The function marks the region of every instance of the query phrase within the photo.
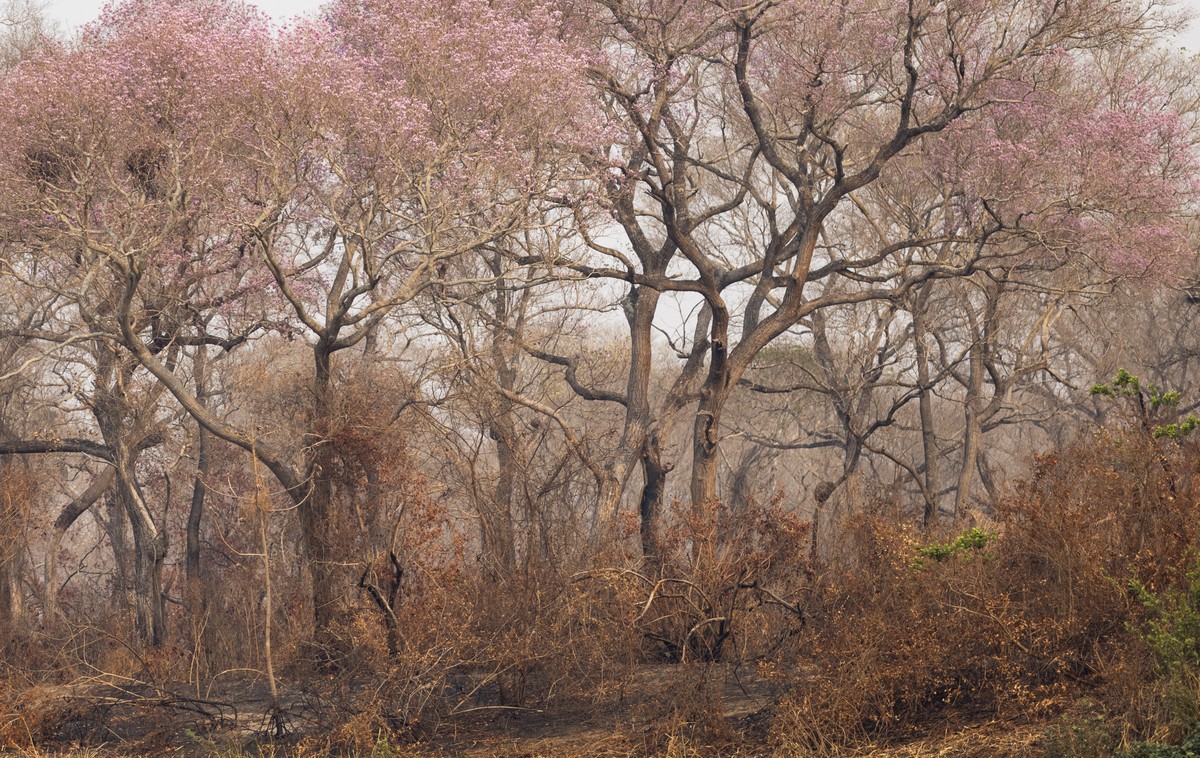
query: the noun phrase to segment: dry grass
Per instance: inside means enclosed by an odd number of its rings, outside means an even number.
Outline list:
[[[898,745],[870,744],[846,753],[845,756],[877,756],[881,758],[1021,758],[1038,754],[1046,725],[1040,723],[1022,724],[996,720],[991,720],[983,723],[970,725],[948,734],[913,741]]]

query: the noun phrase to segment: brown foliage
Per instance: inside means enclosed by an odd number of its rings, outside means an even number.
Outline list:
[[[852,524],[846,550],[822,577],[818,591],[823,608],[818,625],[798,653],[817,662],[820,674],[800,684],[781,707],[774,729],[775,740],[785,748],[824,753],[846,745],[911,736],[939,721],[974,717],[1033,718],[1055,712],[1072,693],[1094,692],[1108,699],[1133,733],[1150,734],[1154,727],[1143,703],[1153,687],[1153,671],[1137,632],[1143,609],[1125,589],[1131,577],[1158,589],[1178,582],[1197,545],[1197,462],[1192,448],[1155,440],[1133,428],[1099,433],[1056,455],[1038,457],[1031,475],[1004,501],[996,536],[981,548],[960,550],[938,561],[917,552],[927,538],[893,522],[863,516]]]

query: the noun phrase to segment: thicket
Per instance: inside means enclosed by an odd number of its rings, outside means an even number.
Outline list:
[[[676,505],[655,564],[635,560],[633,530],[607,553],[581,553],[570,560],[532,553],[512,573],[500,573],[471,559],[457,526],[425,492],[429,484],[399,464],[402,439],[345,441],[404,497],[393,545],[372,551],[346,533],[338,538],[365,551],[337,606],[337,654],[315,655],[301,578],[286,563],[270,573],[270,616],[265,600],[269,563],[256,558],[254,545],[230,546],[229,560],[186,594],[187,612],[171,615],[173,644],[147,653],[135,646],[128,609],[111,609],[104,597],[67,597],[74,621],[48,625],[19,620],[6,627],[0,695],[0,739],[5,748],[63,745],[212,743],[240,722],[247,734],[279,740],[291,750],[373,751],[378,744],[414,744],[446,737],[474,716],[570,707],[632,710],[610,724],[635,754],[707,749],[747,742],[784,754],[828,754],[896,743],[981,719],[1051,724],[1035,747],[1046,755],[1188,756],[1195,753],[1200,705],[1200,449],[1192,438],[1156,435],[1143,406],[1133,403],[1128,413],[1052,453],[1041,454],[986,525],[948,525],[943,536],[918,529],[882,496],[862,505],[840,528],[840,549],[823,564],[808,559],[809,527],[779,498],[704,511]],[[766,700],[754,730],[735,732],[724,717],[722,688],[731,667],[761,679]],[[261,721],[247,727],[233,700],[258,687]],[[34,485],[28,475],[4,477],[8,518],[19,510],[9,502]],[[287,526],[263,523],[267,541],[289,538]],[[239,518],[254,514],[252,496]]]
[[[780,708],[772,734],[788,750],[831,752],[846,745],[905,739],[933,728],[939,720],[972,718],[1049,719],[1079,697],[1090,698],[1090,713],[1067,713],[1063,729],[1053,730],[1041,747],[1049,754],[1080,755],[1187,755],[1200,715],[1200,565],[1198,561],[1197,448],[1194,440],[1159,433],[1152,414],[1176,403],[1145,403],[1135,378],[1117,385],[1131,388],[1134,401],[1123,417],[1059,451],[1038,456],[1029,475],[1009,494],[987,531],[974,526],[948,541],[934,541],[892,520],[862,514],[853,522],[848,549],[828,566],[816,588],[822,610],[802,653],[819,663],[819,675],[803,681]]]

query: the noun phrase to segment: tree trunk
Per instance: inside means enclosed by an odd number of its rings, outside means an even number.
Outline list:
[[[108,536],[114,563],[111,600],[114,606],[124,611],[128,610],[130,593],[133,582],[131,577],[132,569],[128,518],[119,497],[113,496],[104,501],[104,516],[97,515],[97,519]]]
[[[186,531],[186,574],[190,584],[194,587],[198,587],[202,572],[200,553],[201,530],[209,470],[209,431],[202,425],[198,425],[197,438],[197,458],[196,469]],[[202,406],[207,407],[206,376],[206,360],[207,348],[202,346],[197,349],[195,361],[196,398]]]
[[[338,574],[335,561],[335,525],[331,519],[333,483],[330,477],[335,462],[330,458],[326,436],[332,424],[332,351],[322,342],[315,347],[314,429],[308,436],[306,446],[311,487],[307,494],[298,504],[297,508],[310,576],[313,604],[314,636],[318,646],[326,647],[334,641],[332,631],[337,609]]]
[[[308,565],[312,591],[314,631],[317,642],[323,644],[330,641],[332,625],[336,615],[338,574],[334,562],[335,555],[329,530],[332,526],[329,516],[332,491],[330,483],[323,473],[315,473],[312,488],[308,497],[299,504],[297,508]],[[315,471],[320,471],[320,459],[324,456],[319,456]]]
[[[978,314],[968,304],[967,315],[976,338],[970,349],[969,375],[966,390],[965,419],[965,432],[954,513],[956,520],[964,517],[970,507],[973,484],[978,464],[984,423],[1000,409],[1005,390],[1000,380],[996,379],[996,372],[992,363],[998,303],[1002,282],[989,280],[984,289],[987,299]],[[988,374],[992,375],[995,385],[991,402],[983,396],[983,387]],[[1008,382],[1015,381],[1019,374],[1029,369],[1015,370]]]
[[[719,501],[717,484],[718,466],[720,411],[721,403],[714,400],[706,402],[702,399],[693,427],[693,464],[690,493],[693,507],[706,510],[712,508]]]
[[[496,444],[497,478],[490,496],[486,495],[478,501],[481,530],[481,545],[485,566],[495,576],[506,579],[512,576],[516,566],[516,549],[513,525],[513,492],[521,462],[518,454],[519,436],[516,423],[514,402],[501,393],[490,393],[495,395],[495,406],[490,409],[489,434]],[[504,392],[515,392],[517,388],[516,352],[511,334],[502,329],[493,334],[489,347],[498,385]],[[495,287],[496,318],[499,323],[508,324],[514,318],[512,293],[502,277],[501,261],[496,259],[491,262],[493,274],[498,277]]]
[[[22,605],[19,590],[19,564],[24,545],[25,517],[28,510],[29,484],[10,461],[0,461],[0,527],[6,536],[0,544],[0,650],[4,647],[20,616]]]
[[[813,499],[814,503],[810,531],[811,544],[810,549],[810,559],[815,560],[819,559],[820,537],[822,533],[820,529],[824,512],[825,505],[836,490],[838,483],[821,480],[813,490]]]
[[[515,429],[508,418],[500,417],[490,427],[496,443],[498,469],[496,482],[490,498],[486,496],[480,502],[481,545],[485,563],[489,571],[502,578],[510,578],[516,567],[516,556],[512,514],[512,503],[518,465],[518,457],[514,448]]]
[[[982,484],[987,494],[989,507],[993,510],[996,509],[998,501],[998,491],[993,473],[991,467],[988,465],[985,453],[981,449],[977,459],[977,470],[981,484]]]
[[[976,468],[982,430],[982,422],[980,416],[980,405],[983,400],[981,396],[984,378],[983,343],[978,341],[971,347],[969,362],[969,375],[965,408],[965,430],[953,518],[959,519],[964,516],[970,503],[970,496]]]
[[[109,490],[115,479],[114,470],[110,467],[95,477],[87,489],[63,508],[54,523],[47,551],[44,570],[43,612],[44,618],[43,623],[52,628],[56,625],[59,619],[57,565],[58,558],[65,532]]]
[[[718,470],[718,457],[721,414],[728,396],[731,383],[736,377],[731,376],[727,350],[728,328],[729,319],[727,311],[710,305],[712,312],[710,360],[708,373],[701,388],[697,411],[693,426],[693,466],[691,474],[691,489],[692,507],[707,511],[714,507],[720,497],[717,486]]]
[[[696,531],[693,536],[692,559],[695,564],[707,563],[715,553],[717,533],[717,507],[719,503],[718,481],[720,412],[724,404],[722,393],[712,392],[705,388],[702,393],[693,428],[693,451],[690,487],[693,527]]]
[[[132,529],[133,539],[135,621],[140,640],[149,647],[159,647],[166,641],[165,603],[162,594],[162,569],[167,550],[167,534],[156,525],[135,478],[132,461],[126,451],[118,451],[116,469],[117,490]]]
[[[663,481],[658,476],[662,472],[661,451],[657,439],[650,441],[650,383],[654,362],[652,333],[654,320],[661,295],[658,291],[643,287],[633,289],[629,296],[626,313],[630,331],[630,366],[626,387],[626,409],[620,451],[622,459],[610,472],[612,479],[601,484],[601,506],[612,517],[616,516],[635,459],[640,459],[643,472],[643,483],[638,512],[641,545],[644,559],[658,555],[656,534],[661,505]]]
[[[661,454],[661,445],[657,435],[652,434],[647,438],[641,459],[643,478],[643,484],[639,507],[639,532],[643,561],[649,569],[660,566],[663,558],[658,537],[659,524],[665,495],[666,479],[671,468],[663,464]]]
[[[4,648],[16,626],[20,614],[21,604],[17,590],[19,584],[15,575],[17,564],[15,550],[5,550],[0,556],[0,651]]]
[[[934,524],[938,516],[939,460],[934,413],[932,407],[932,389],[925,319],[925,311],[928,301],[927,289],[917,297],[912,313],[913,336],[918,376],[918,401],[924,469],[922,492],[924,501],[923,524],[927,529]]]

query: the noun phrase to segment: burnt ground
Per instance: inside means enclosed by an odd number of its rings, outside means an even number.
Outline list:
[[[18,746],[24,732],[38,749],[0,749],[0,755],[97,757],[136,755],[222,757],[351,755],[375,758],[441,758],[445,756],[513,758],[685,756],[743,758],[797,753],[772,748],[768,735],[776,705],[787,696],[787,682],[812,671],[770,676],[752,668],[726,665],[686,666],[661,664],[639,666],[607,690],[555,696],[537,707],[512,707],[496,703],[495,692],[483,686],[446,712],[385,736],[378,722],[360,717],[371,706],[372,688],[328,678],[280,686],[280,713],[273,713],[268,685],[258,680],[227,681],[207,692],[138,683],[80,683],[67,687],[43,687],[29,692],[22,723],[0,723],[0,736],[9,734],[9,746]],[[1034,719],[999,720],[977,717],[924,724],[907,739],[837,751],[839,755],[899,758],[974,758],[1043,755],[1045,735],[1055,724]]]
[[[21,724],[10,724],[9,732],[26,732],[37,747],[52,754],[221,756],[298,754],[344,754],[412,756],[615,756],[656,755],[675,752],[682,746],[705,745],[702,755],[764,755],[771,710],[783,688],[751,667],[723,665],[687,666],[662,664],[638,667],[607,690],[556,695],[535,707],[504,706],[489,687],[481,687],[418,724],[399,727],[385,744],[372,732],[380,723],[354,717],[369,709],[374,693],[369,686],[339,682],[336,677],[316,678],[304,684],[280,684],[279,709],[273,709],[268,685],[259,679],[231,680],[202,692],[192,687],[106,681],[42,688],[29,692]]]

